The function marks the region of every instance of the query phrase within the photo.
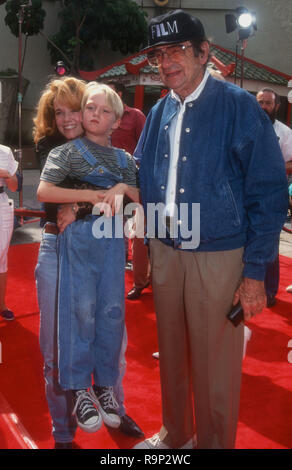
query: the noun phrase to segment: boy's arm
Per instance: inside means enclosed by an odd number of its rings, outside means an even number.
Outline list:
[[[64,203],[87,202],[91,202],[93,205],[97,203],[102,201],[106,192],[101,190],[73,189],[69,189],[60,187],[55,185],[55,184],[44,181],[40,181],[40,183],[37,192],[37,197],[40,202]]]

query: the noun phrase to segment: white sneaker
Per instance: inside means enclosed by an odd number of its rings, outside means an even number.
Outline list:
[[[167,450],[168,450],[172,448],[170,447],[161,440],[159,436],[159,432],[153,436],[137,444],[132,448],[134,449],[138,449]],[[195,439],[191,438],[182,446],[178,449],[194,449],[195,447]]]

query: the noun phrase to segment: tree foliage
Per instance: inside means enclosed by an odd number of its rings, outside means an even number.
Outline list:
[[[5,6],[7,13],[5,17],[5,24],[8,25],[13,35],[17,37],[19,36],[19,15],[23,13],[23,19],[21,27],[24,35],[31,36],[37,34],[43,29],[46,13],[42,6],[42,0],[32,0],[31,6],[25,6],[22,10],[20,5],[24,5],[27,3],[22,0],[11,0],[7,1]]]
[[[62,0],[59,14],[60,22],[60,30],[48,39],[43,30],[46,13],[42,6],[42,0],[32,0],[32,5],[21,9],[21,5],[28,3],[24,0],[8,0],[5,6],[7,13],[4,21],[17,38],[19,34],[19,11],[23,12],[22,32],[28,36],[42,34],[48,42],[48,47],[51,57],[51,61],[54,65],[58,60],[65,60],[73,73],[78,73],[78,69],[92,70],[95,66],[101,41],[106,41],[109,47],[114,51],[118,51],[125,55],[136,52],[146,42],[147,32],[146,13],[132,0]]]
[[[56,44],[59,49],[63,51],[69,61],[73,70],[85,69],[90,70],[94,67],[95,61],[101,41],[106,40],[112,50],[119,51],[123,54],[133,53],[137,51],[141,45],[145,43],[147,34],[147,25],[145,17],[146,15],[133,0],[64,0],[62,9],[59,14],[61,22],[60,31],[51,38],[52,42],[48,45],[53,63],[61,59],[60,54],[52,43]]]

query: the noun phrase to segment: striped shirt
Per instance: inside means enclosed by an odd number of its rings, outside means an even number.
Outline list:
[[[60,184],[67,176],[73,179],[81,179],[86,176],[92,171],[92,167],[78,151],[74,145],[73,140],[61,146],[57,147],[50,152],[41,175],[41,180],[52,183],[56,185]],[[130,154],[126,153],[128,166],[127,168],[120,168],[115,151],[114,147],[105,147],[95,143],[84,137],[82,141],[96,159],[97,164],[103,166],[109,171],[119,176],[122,176],[123,183],[134,187],[138,187],[138,170],[133,159]]]

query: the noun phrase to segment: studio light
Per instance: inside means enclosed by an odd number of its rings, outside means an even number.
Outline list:
[[[239,27],[244,28],[248,28],[252,25],[253,19],[253,17],[251,13],[244,13],[240,14],[237,20]]]
[[[55,67],[55,73],[59,76],[63,76],[70,73],[70,71],[69,67],[67,67],[63,61],[58,61]]]
[[[257,29],[256,20],[255,14],[244,7],[239,7],[234,10],[234,13],[226,14],[225,17],[226,32],[229,33],[237,30],[238,34],[238,39],[241,40],[247,39],[249,37],[254,34]]]
[[[240,86],[243,87],[244,69],[244,52],[247,45],[247,40],[250,36],[254,35],[257,28],[256,21],[256,17],[254,13],[249,11],[247,8],[241,6],[237,8],[231,13],[225,15],[225,20],[226,32],[230,33],[237,30],[237,35],[235,61],[235,67],[234,82],[236,85],[237,75],[238,44],[240,44],[241,52],[241,58],[240,81]]]

